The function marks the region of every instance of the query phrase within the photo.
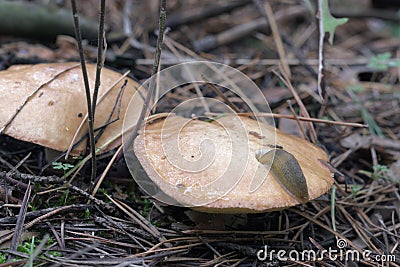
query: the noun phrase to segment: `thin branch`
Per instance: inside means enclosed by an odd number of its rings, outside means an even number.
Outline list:
[[[310,117],[309,113],[308,112],[301,99],[287,77],[285,72],[283,70],[282,73],[283,77],[278,73],[274,70],[272,72],[285,84],[292,94],[296,101],[300,109],[301,114],[306,117]],[[312,123],[310,121],[307,125],[307,127],[309,131],[311,139],[312,139],[313,143],[317,143],[317,135]]]
[[[255,59],[237,58],[229,59],[229,63],[233,65],[247,65],[252,64],[256,66],[272,66],[280,64],[280,59],[261,59],[253,60]],[[360,57],[352,59],[348,58],[339,59],[329,58],[325,59],[324,62],[329,65],[340,66],[360,66],[367,65],[371,61],[367,58]],[[303,58],[301,59],[287,58],[288,65],[300,65],[302,64],[316,66],[318,65],[318,58]],[[188,57],[181,59],[173,58],[169,58],[163,59],[163,65],[175,65],[181,63],[185,60],[188,61],[193,61],[193,57],[194,59],[199,57],[195,55],[190,55],[192,58]],[[153,65],[155,60],[151,59],[136,59],[134,64],[141,65]],[[317,74],[314,70],[312,73],[317,77]],[[176,45],[176,43],[169,39],[169,41]],[[224,63],[224,61],[222,60],[216,62]],[[283,40],[287,43],[289,41]],[[296,56],[299,57],[297,54],[296,52]]]
[[[229,13],[236,9],[240,8],[247,5],[252,1],[249,0],[241,0],[237,1],[228,1],[223,4],[215,3],[211,5],[200,5],[197,7],[192,7],[189,13],[187,10],[180,11],[182,12],[172,14],[166,22],[166,26],[174,29],[182,25],[186,25],[198,22],[199,21],[205,20],[208,18],[215,17],[225,13]]]
[[[94,117],[92,111],[92,105],[90,93],[90,89],[88,77],[83,49],[82,40],[79,23],[79,18],[77,13],[76,0],[71,0],[71,3],[74,21],[75,33],[79,52],[80,60],[86,95],[88,115],[88,129],[90,146],[91,150],[92,160],[92,170],[91,181],[95,180],[96,174],[96,154],[94,132]]]
[[[297,120],[302,121],[306,121],[311,122],[328,124],[344,126],[351,127],[355,127],[368,128],[368,125],[364,124],[354,123],[335,121],[313,118],[297,116],[296,117],[289,115],[270,113],[255,113],[250,112],[246,113],[241,113],[233,114],[231,115],[248,116],[267,117],[280,118]],[[222,114],[218,113],[208,113],[205,115],[214,116],[218,116]],[[228,115],[230,114],[226,114],[224,115]]]
[[[166,0],[160,0],[159,28],[158,33],[157,43],[154,62],[152,70],[152,75],[156,74],[158,69],[161,56],[163,41],[164,34],[165,30],[166,12]],[[127,141],[124,145],[124,151],[127,151],[131,146],[133,142],[136,137],[138,132],[145,117],[147,110],[149,110],[149,105],[150,101],[155,89],[154,79],[151,79],[150,85],[140,114],[137,123],[134,128],[132,132],[128,137]]]
[[[176,57],[180,62],[184,62],[186,60],[178,50],[176,44],[172,43],[170,39],[166,37],[165,40],[165,44],[169,49]],[[193,83],[194,88],[205,111],[208,112],[210,111],[209,107],[206,102],[203,94],[198,83]],[[187,65],[183,65],[184,69],[187,73],[189,75],[189,79],[193,81],[194,77],[193,72],[189,69],[191,68],[184,67]],[[154,113],[156,107],[153,110]]]
[[[283,42],[287,44],[300,62],[311,75],[317,77],[317,73],[306,61],[306,59],[302,51],[298,47],[293,44],[291,40],[288,36],[283,29],[277,30],[277,23],[269,3],[267,2],[263,5],[262,0],[253,0],[254,4],[263,16],[266,17],[269,22],[271,30],[274,36],[281,38]],[[280,54],[280,60],[285,67],[285,70],[290,70],[289,65],[291,65],[283,50],[280,53],[284,53],[282,55]],[[274,38],[277,45],[278,51],[279,52],[279,48],[283,48],[282,44],[278,45],[278,39]]]
[[[4,179],[12,185],[17,187],[19,188],[26,189],[27,185],[22,182],[21,182],[17,180],[32,181],[30,182],[35,183],[46,184],[44,183],[53,184],[61,184],[65,181],[63,179],[59,177],[54,175],[50,176],[39,176],[26,173],[22,173],[16,172],[11,174],[1,170],[0,174],[0,178]]]
[[[275,43],[283,68],[283,69],[286,73],[289,79],[291,78],[291,73],[286,54],[283,44],[279,29],[278,28],[276,20],[274,16],[274,14],[270,5],[268,2],[265,2],[263,6],[263,10],[262,14],[266,17],[269,23]]]
[[[119,120],[120,118],[121,109],[123,93],[124,93],[128,80],[125,80],[117,96],[112,109],[110,112],[108,117],[104,124],[99,127],[94,129],[95,133],[97,130],[98,132],[95,137],[96,142],[97,142],[105,131],[107,126]],[[113,116],[116,110],[117,110],[115,119],[112,119]]]
[[[104,62],[103,61],[103,52],[104,36],[104,32],[105,10],[105,0],[101,0],[101,6],[99,20],[98,44],[97,59],[97,66],[96,73],[95,84],[92,101],[92,111],[93,117],[95,116],[95,112],[97,100],[98,92],[100,86],[100,82],[101,72]]]
[[[65,159],[67,159],[72,149],[78,145],[81,141],[75,142],[81,129],[86,121],[88,117],[88,113],[86,113],[82,120],[81,124],[79,126],[75,132],[74,136],[71,141],[68,149],[65,154]],[[98,105],[105,99],[115,86],[123,80],[128,75],[130,71],[127,71],[120,77],[111,85],[110,85],[108,89],[104,92],[103,93],[100,98],[98,98],[96,105]],[[138,91],[137,91],[137,92],[141,93]]]
[[[110,170],[117,157],[122,150],[123,146],[120,146],[115,153],[107,165],[106,168],[100,176],[99,180],[96,183],[93,190],[92,191],[91,196],[94,197],[98,191],[107,174]],[[87,203],[88,204],[90,204],[91,200],[90,198]]]
[[[155,59],[152,71],[152,75],[156,74],[159,64],[161,56],[162,47],[164,34],[165,30],[166,12],[166,0],[161,0],[160,3],[160,8],[159,23],[159,27],[157,43],[156,51],[155,55]]]
[[[222,45],[228,44],[239,39],[244,37],[258,30],[265,30],[268,25],[267,20],[263,17],[238,24],[224,31],[214,35],[208,35],[203,38],[195,40],[192,44],[196,51],[205,51],[210,50]],[[275,18],[278,23],[286,18],[294,19],[296,17],[303,17],[307,11],[306,7],[293,6],[284,10],[284,12],[275,12]],[[269,30],[269,28],[266,29]]]
[[[324,76],[324,56],[323,58],[324,52],[323,53],[324,43],[324,38],[325,34],[323,25],[322,12],[322,0],[318,0],[318,11],[317,16],[319,28],[319,32],[318,53],[318,70],[317,87],[319,95],[322,101],[323,104],[324,102],[324,96],[325,92],[324,85],[325,87]]]
[[[93,128],[91,129],[92,133],[90,135],[94,135],[94,126],[95,114],[97,99],[100,83],[101,71],[104,63],[103,52],[104,35],[105,35],[104,31],[105,9],[105,0],[101,0],[101,4],[99,20],[98,42],[97,47],[98,47],[97,62],[96,74],[95,83],[92,100],[92,110]],[[91,149],[92,159],[92,164],[91,185],[95,181],[96,177],[96,150],[95,146],[96,142],[96,138],[94,138]]]
[[[297,123],[298,127],[300,130],[302,134],[304,139],[308,141],[310,141],[305,132],[303,127],[302,126],[292,105],[291,106],[291,101],[289,100],[287,100],[287,103],[291,112],[292,112],[293,116],[295,119]]]
[[[219,97],[223,99],[223,100],[231,109],[237,113],[240,112],[239,108],[234,105],[217,87],[213,84],[203,75],[200,76],[207,82],[206,85],[216,93]]]
[[[74,211],[75,210],[80,208],[81,207],[85,207],[83,208],[87,209],[88,205],[84,204],[71,204],[73,205],[63,206],[59,207],[41,216],[34,219],[28,223],[23,224],[23,226],[22,231],[26,231],[30,228],[37,223],[57,214],[63,212],[70,210]],[[1,236],[0,239],[0,244],[2,244],[13,237],[15,233],[9,233],[11,234]]]
[[[25,193],[18,216],[18,217],[15,228],[14,233],[12,236],[13,237],[10,246],[10,251],[17,251],[18,246],[24,229],[24,225],[28,206],[31,193],[31,187],[30,182],[28,182],[28,186],[25,192]],[[11,260],[11,255],[10,253],[8,260]]]

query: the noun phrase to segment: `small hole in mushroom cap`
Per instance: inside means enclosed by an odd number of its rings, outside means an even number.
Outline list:
[[[177,186],[175,187],[180,188],[185,188],[187,187],[183,184],[179,183],[175,185]]]
[[[78,113],[78,117],[80,118],[84,115],[82,113]]]

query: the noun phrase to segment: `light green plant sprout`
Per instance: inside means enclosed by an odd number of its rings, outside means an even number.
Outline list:
[[[362,186],[358,184],[354,184],[351,188],[351,195],[354,196],[358,195],[362,188]]]
[[[366,89],[360,84],[356,84],[348,86],[348,89],[352,91],[357,93],[360,92],[365,92]]]
[[[0,264],[4,264],[6,262],[7,258],[3,253],[0,253]]]
[[[57,162],[53,162],[52,164],[52,168],[55,169],[60,169],[64,171],[66,171],[74,167],[74,165],[67,163]]]
[[[384,71],[388,70],[389,67],[399,67],[400,65],[400,59],[392,58],[392,54],[390,52],[386,52],[377,55],[370,58],[370,61],[368,65],[366,66],[373,68],[380,71]]]
[[[371,134],[376,136],[383,137],[383,133],[379,126],[376,122],[373,117],[368,111],[362,104],[360,100],[358,98],[350,88],[346,88],[346,90],[353,100],[355,104],[359,107],[361,114],[362,120],[363,118],[364,123],[368,125]]]
[[[329,42],[332,46],[333,43],[334,33],[337,27],[344,24],[348,21],[348,18],[336,18],[332,16],[329,10],[328,1],[329,0],[322,0],[322,16],[323,27],[324,33],[329,33]]]
[[[363,174],[370,177],[374,180],[380,180],[378,179],[388,180],[396,183],[396,181],[390,178],[389,173],[389,169],[386,165],[382,165],[378,164],[378,165],[373,166],[373,171],[360,170],[359,173]]]
[[[75,167],[76,166],[68,163],[57,162],[53,162],[52,164],[52,168],[58,170],[62,170],[64,171],[64,175],[65,175],[67,171]]]

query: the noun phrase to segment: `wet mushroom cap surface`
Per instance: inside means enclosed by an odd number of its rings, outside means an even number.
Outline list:
[[[300,202],[286,191],[277,180],[269,171],[270,165],[261,164],[256,158],[256,152],[272,144],[282,146],[284,150],[294,156],[302,170],[307,184],[309,200],[315,199],[328,191],[333,183],[332,173],[320,162],[328,160],[326,153],[320,148],[304,140],[294,136],[285,134],[271,126],[246,117],[238,116],[224,116],[211,122],[189,119],[178,116],[170,116],[166,119],[162,119],[145,125],[136,139],[134,145],[135,154],[149,177],[166,195],[174,199],[179,203],[205,212],[226,213],[259,212],[274,210],[296,205]]]
[[[84,119],[87,112],[86,96],[80,64],[76,62],[70,63],[54,63],[31,65],[15,65],[4,71],[0,71],[0,128],[4,126],[11,117],[20,109],[16,116],[5,129],[4,133],[14,138],[44,146],[59,151],[67,150],[79,126]],[[112,138],[121,132],[125,111],[132,97],[137,91],[139,84],[132,79],[126,77],[122,80],[116,83],[122,74],[103,67],[101,74],[101,84],[99,89],[98,100],[107,92],[106,98],[98,103],[95,115],[95,129],[104,126],[112,112],[113,107],[116,106],[115,110],[111,117],[113,123],[109,124],[97,143],[97,147],[102,146]],[[95,79],[96,65],[87,63],[87,68],[91,93],[93,93]],[[74,156],[80,154],[86,150],[86,140],[71,151]],[[77,141],[87,133],[87,124],[85,121],[75,141]],[[125,79],[128,81],[122,96],[122,101],[117,102],[118,96]],[[120,141],[115,141],[109,145],[108,150],[120,145]],[[120,104],[120,111],[118,120],[118,108]],[[26,105],[21,105],[27,100]],[[142,102],[137,104],[141,106]]]

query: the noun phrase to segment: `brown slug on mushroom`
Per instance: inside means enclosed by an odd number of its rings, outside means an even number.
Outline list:
[[[306,203],[309,199],[309,195],[308,190],[307,183],[302,170],[298,162],[294,156],[290,153],[280,148],[276,149],[268,149],[270,150],[262,149],[255,151],[255,156],[258,161],[263,164],[269,164],[272,162],[270,171],[279,184],[284,188],[286,192],[297,200],[301,203]]]

